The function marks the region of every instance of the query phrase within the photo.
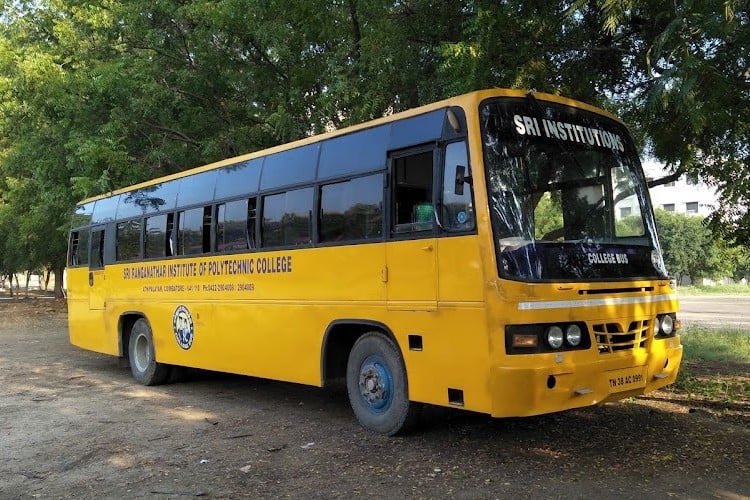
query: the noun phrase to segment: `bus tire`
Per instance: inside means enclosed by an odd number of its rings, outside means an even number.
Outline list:
[[[355,343],[350,352],[347,364],[347,390],[351,406],[360,424],[368,430],[391,436],[407,431],[417,422],[420,405],[410,402],[408,396],[408,383],[403,361],[397,346],[388,338],[377,332],[369,332],[360,337]]]
[[[164,384],[170,375],[170,366],[168,365],[156,362],[155,355],[153,338],[150,326],[145,318],[139,318],[132,326],[129,339],[129,363],[133,377],[140,383],[147,386]]]

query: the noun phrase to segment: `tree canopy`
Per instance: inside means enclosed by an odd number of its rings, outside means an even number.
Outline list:
[[[489,87],[518,87],[562,94],[604,107],[626,119],[647,154],[664,162],[672,173],[700,178],[717,187],[723,202],[710,221],[736,241],[750,243],[750,19],[747,0],[661,2],[654,0],[573,0],[544,2],[479,0],[452,2],[429,0],[311,0],[302,2],[246,0],[21,0],[2,4],[0,48],[0,233],[4,234],[0,268],[47,266],[60,271],[64,265],[68,213],[76,200],[139,181],[361,121],[467,91]]]

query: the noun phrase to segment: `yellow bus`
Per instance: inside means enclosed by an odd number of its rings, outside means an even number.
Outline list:
[[[640,395],[674,382],[681,360],[677,300],[663,263],[647,189],[637,153],[626,127],[612,115],[586,104],[542,93],[495,89],[474,92],[345,129],[167,176],[83,201],[76,206],[70,235],[67,277],[70,341],[76,346],[126,359],[137,382],[148,385],[164,383],[174,367],[192,367],[319,386],[345,378],[353,413],[365,428],[392,436],[414,424],[421,404],[460,408],[502,417],[538,415]]]

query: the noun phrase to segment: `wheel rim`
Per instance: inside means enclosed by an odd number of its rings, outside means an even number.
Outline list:
[[[371,355],[364,360],[360,367],[359,382],[360,395],[367,408],[374,413],[384,413],[389,407],[393,398],[393,383],[391,374],[388,367],[380,356],[375,355]]]
[[[150,362],[150,352],[148,340],[145,335],[138,335],[136,339],[133,355],[135,365],[139,372],[143,372],[146,371]]]

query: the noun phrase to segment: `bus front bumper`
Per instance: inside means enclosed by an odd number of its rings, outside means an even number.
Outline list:
[[[682,356],[682,347],[677,336],[674,342],[660,341],[643,362],[627,363],[628,359],[636,360],[636,358],[617,357],[613,359],[602,359],[586,362],[565,363],[563,355],[552,363],[534,367],[493,366],[491,383],[492,393],[492,417],[529,416],[555,412],[618,400],[647,393],[673,383],[677,376]]]

